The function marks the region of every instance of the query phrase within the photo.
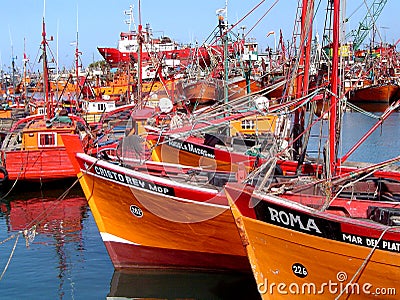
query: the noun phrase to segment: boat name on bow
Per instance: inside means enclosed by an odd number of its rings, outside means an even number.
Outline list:
[[[154,182],[144,180],[136,177],[121,173],[111,170],[95,165],[93,169],[94,169],[95,174],[114,181],[120,183],[126,184],[131,186],[148,190],[154,192],[162,194],[172,196],[176,196],[173,188],[154,183]]]
[[[205,157],[215,159],[215,154],[213,150],[208,148],[193,144],[188,142],[176,140],[173,140],[169,139],[168,141],[168,145],[174,148],[199,155]]]

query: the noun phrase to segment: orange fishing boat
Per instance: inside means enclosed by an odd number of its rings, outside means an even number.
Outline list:
[[[243,113],[233,113],[223,118],[224,109],[222,105],[222,109],[215,107],[195,112],[192,117],[196,123],[169,130],[163,130],[146,127],[148,130],[147,139],[151,146],[153,161],[172,163],[225,171],[236,172],[242,169],[248,172],[263,160],[263,151],[267,151],[271,140],[273,140],[280,119],[275,115],[260,115],[251,110]],[[242,104],[232,102],[232,107],[240,111],[243,105],[248,106],[250,102],[245,99]],[[262,100],[261,98],[251,98],[255,101]]]
[[[242,77],[237,77],[239,78],[233,78],[228,81],[228,101],[230,101],[243,97],[248,94],[260,92],[263,88],[263,85],[261,81],[252,79],[248,80]]]
[[[298,172],[274,175],[277,159],[271,155],[258,173],[259,177],[252,182],[236,183],[226,183],[225,190],[231,209],[249,259],[259,292],[263,299],[308,299],[314,296],[321,299],[355,299],[376,298],[381,291],[386,299],[397,299],[396,290],[399,286],[400,266],[400,170],[394,165],[400,161],[400,156],[377,164],[359,164],[351,169],[342,165],[355,148],[341,158],[337,159],[336,140],[338,136],[337,123],[337,108],[340,104],[340,95],[336,98],[338,87],[338,57],[334,56],[332,61],[331,92],[329,117],[330,125],[327,161],[313,166],[318,169],[309,168],[306,173]],[[339,36],[339,14],[340,0],[332,1],[334,25],[333,30],[333,53],[337,53]],[[399,106],[399,101],[395,106],[391,107],[381,116],[386,117],[388,112]],[[355,146],[359,146],[372,131],[371,130]],[[378,123],[372,129],[379,127]]]
[[[234,174],[214,172],[208,173],[196,168],[149,162],[126,160],[119,166],[110,161],[95,158],[83,153],[77,142],[76,136],[63,136],[64,143],[69,145],[68,150],[75,164],[79,180],[110,257],[116,269],[137,268],[196,269],[219,270],[251,271],[224,194],[220,185],[210,185],[210,181],[218,182],[234,178]]]
[[[396,218],[400,216],[399,201],[360,200],[340,197],[331,202],[327,210],[322,210],[321,196],[304,193],[283,196],[257,192],[255,189],[227,183],[226,192],[231,202],[231,209],[239,230],[250,261],[259,292],[263,299],[283,299],[289,295],[295,298],[307,299],[313,296],[329,299],[342,295],[352,298],[372,296],[377,287],[386,292],[385,299],[396,299],[395,291],[398,287],[398,278],[400,274],[400,230]],[[399,182],[389,186],[389,192],[394,192],[394,198],[399,199]],[[281,285],[281,290],[276,290],[277,285]],[[328,282],[335,289],[329,289]],[[389,182],[379,181],[384,184]],[[390,222],[391,217],[394,222]]]
[[[371,84],[367,84],[364,86],[355,88],[348,93],[348,100],[353,103],[384,103],[388,104],[396,99],[397,94],[400,88],[400,86],[393,82],[385,82],[387,83]]]
[[[196,80],[187,82],[181,81],[181,85],[182,95],[193,105],[207,105],[215,103],[222,100],[224,96],[223,91],[223,81],[213,78],[208,79]]]
[[[258,145],[256,140],[251,137],[234,136],[229,139],[224,139],[223,135],[206,134],[202,137],[198,137],[193,135],[174,136],[172,130],[171,135],[167,133],[162,135],[150,134],[146,137],[152,145],[152,159],[155,161],[180,164],[224,171],[229,171],[236,172],[242,168],[248,171],[257,165],[257,161],[260,157],[263,150],[260,143],[259,155],[250,153],[251,148]],[[273,138],[269,133],[259,137],[261,142],[265,141],[263,145],[267,146],[269,140]],[[271,117],[265,121],[271,122],[274,117]]]

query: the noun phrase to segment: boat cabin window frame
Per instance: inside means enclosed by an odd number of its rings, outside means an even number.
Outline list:
[[[97,110],[101,112],[106,111],[106,104],[104,103],[98,103],[97,106]]]
[[[251,119],[243,119],[241,122],[241,129],[244,130],[254,130],[256,126],[256,124],[255,120]]]
[[[39,132],[38,135],[38,148],[42,148],[57,147],[57,133],[53,132]]]
[[[47,110],[43,107],[39,107],[37,110],[37,114],[40,115],[45,115],[46,111]]]

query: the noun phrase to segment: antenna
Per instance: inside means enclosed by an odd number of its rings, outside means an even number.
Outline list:
[[[78,31],[78,18],[79,20],[78,13],[78,6],[77,4],[77,8],[76,27],[76,39],[75,58],[75,65],[76,71],[75,69],[76,81],[76,102],[78,106],[79,90],[79,59],[80,51],[79,53],[78,38],[79,38]]]
[[[15,82],[15,61],[17,58],[18,57],[14,57],[13,47],[13,43],[12,39],[11,30],[9,26],[9,33],[11,48],[11,65],[12,71],[11,69],[12,75],[12,86],[14,90],[16,85]],[[15,94],[15,91],[14,92]]]
[[[57,82],[59,79],[59,48],[59,19],[57,19],[57,33],[56,38],[57,42],[56,45],[56,68]],[[58,83],[57,85],[57,93],[58,91]]]
[[[228,22],[228,0],[225,0],[225,17],[227,24]]]
[[[130,4],[130,8],[129,10],[125,10],[124,13],[125,15],[129,16],[129,19],[125,20],[125,22],[128,26],[128,30],[130,33],[131,29],[131,25],[133,24],[135,30],[136,30],[134,20],[133,11],[133,7],[135,6],[131,5]]]

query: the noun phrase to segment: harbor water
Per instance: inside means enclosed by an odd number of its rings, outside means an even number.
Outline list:
[[[0,216],[0,299],[129,299],[133,298],[170,299],[259,299],[256,285],[251,274],[244,274],[201,272],[144,271],[120,272],[115,271],[104,246],[92,215],[79,185],[73,187],[64,199],[63,194],[67,187],[34,187],[29,190],[23,185],[17,185],[15,189],[1,201]],[[399,136],[400,113],[394,113],[350,157],[349,161],[379,162],[400,155],[400,141]],[[378,120],[359,113],[349,112],[344,115],[342,131],[343,136],[339,154],[345,154],[354,143],[358,141]],[[39,220],[37,227],[32,226]]]

